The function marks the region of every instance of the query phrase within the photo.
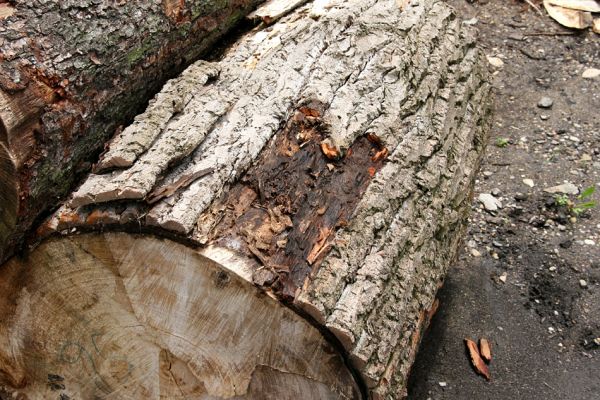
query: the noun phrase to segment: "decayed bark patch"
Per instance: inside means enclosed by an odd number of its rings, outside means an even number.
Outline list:
[[[254,282],[261,286],[267,286],[287,300],[291,300],[310,272],[318,267],[320,261],[330,249],[330,245],[337,229],[347,224],[358,202],[372,178],[383,165],[382,145],[373,139],[374,135],[360,137],[348,150],[343,158],[331,160],[321,151],[321,143],[327,135],[327,125],[322,121],[323,106],[313,108],[301,107],[261,154],[255,165],[227,192],[225,198],[215,204],[210,212],[203,215],[199,222],[200,226],[216,225],[207,235],[211,244],[239,250],[258,260],[260,267],[255,271]],[[216,215],[220,220],[213,223]]]

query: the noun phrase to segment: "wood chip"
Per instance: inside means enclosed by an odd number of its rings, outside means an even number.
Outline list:
[[[491,349],[490,345],[487,339],[483,338],[481,338],[479,342],[479,347],[481,356],[485,361],[489,363],[492,360]]]
[[[470,357],[472,365],[475,369],[477,373],[485,377],[488,381],[492,379],[491,378],[488,367],[483,360],[480,354],[476,343],[470,339],[466,338],[465,343],[469,352]]]
[[[326,140],[324,140],[320,145],[321,149],[325,156],[329,159],[338,159],[340,155],[339,151]]]

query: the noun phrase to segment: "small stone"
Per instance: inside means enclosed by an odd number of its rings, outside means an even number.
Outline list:
[[[592,246],[596,244],[594,240],[589,239],[585,239],[584,242],[584,244],[588,245],[592,245]]]
[[[526,178],[521,181],[526,185],[530,187],[534,187],[535,185],[533,180],[528,178]]]
[[[500,248],[504,247],[503,246],[502,243],[501,243],[497,241],[494,241],[492,242],[493,246]]]
[[[553,105],[553,100],[549,97],[545,96],[541,98],[537,104],[538,107],[543,108],[551,108]]]
[[[496,197],[500,196],[501,192],[500,189],[496,188],[494,188],[491,192],[492,195]]]
[[[528,199],[528,195],[518,192],[516,194],[515,192],[514,199],[517,201],[526,201]]]
[[[492,258],[496,260],[500,259],[499,258],[499,256],[496,252],[492,252],[491,255]]]
[[[491,177],[493,174],[493,172],[489,171],[484,171],[483,174],[485,177]]]
[[[541,116],[540,114],[540,119],[544,121],[548,120],[550,118],[549,115],[543,114]]]
[[[440,381],[442,382],[438,382],[439,386],[441,387],[445,387],[447,386],[447,382],[446,382]]]
[[[587,79],[594,79],[598,77],[600,77],[600,69],[593,68],[589,68],[585,70],[584,70],[582,74],[582,78]],[[491,57],[488,57],[488,62],[490,58]]]
[[[545,192],[553,194],[566,194],[577,195],[579,192],[579,188],[578,190],[577,186],[572,183],[568,182],[559,185],[547,188],[544,189],[544,193]]]
[[[472,250],[471,248],[471,255],[474,257],[480,257],[481,255],[481,254],[478,250],[473,248]]]
[[[488,56],[487,59],[490,64],[496,68],[502,68],[504,64],[504,63],[501,58],[496,57],[492,57]]]
[[[478,198],[479,200],[487,211],[496,211],[500,208],[502,208],[502,204],[501,201],[496,198],[492,195],[488,193],[481,193]]]
[[[499,277],[498,279],[503,283],[505,283],[507,279],[507,273],[505,272],[503,272]]]
[[[580,279],[579,282],[580,287],[583,288],[587,288],[588,285],[586,281],[582,279]]]
[[[557,267],[555,266],[551,266],[550,268],[549,266],[549,271],[551,272],[555,272],[557,269]]]

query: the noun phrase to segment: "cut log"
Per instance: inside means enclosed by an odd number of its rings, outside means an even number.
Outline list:
[[[191,1],[171,0],[145,2],[76,0],[36,2],[14,1],[0,3],[0,139],[4,161],[7,151],[12,165],[2,161],[1,186],[11,193],[10,200],[0,196],[0,245],[0,262],[10,254],[36,218],[68,193],[82,172],[87,171],[105,143],[123,123],[127,122],[143,109],[150,97],[159,90],[166,80],[174,76],[196,59],[258,4],[261,0],[195,0]],[[16,179],[3,179],[12,172],[16,168]],[[19,201],[15,204],[11,198],[16,190]]]
[[[38,240],[50,236],[24,258],[13,258],[0,273],[0,284],[7,295],[0,324],[0,375],[7,391],[44,399],[54,386],[67,395],[113,398],[208,398],[345,398],[400,399],[405,393],[406,378],[423,331],[437,306],[435,295],[460,246],[470,206],[475,173],[480,164],[490,124],[490,88],[486,66],[469,27],[461,23],[443,1],[349,0],[308,2],[275,23],[244,35],[218,62],[197,62],[158,94],[146,111],[114,138],[92,173],[53,216],[37,229]],[[174,87],[184,100],[179,106],[173,102]]]

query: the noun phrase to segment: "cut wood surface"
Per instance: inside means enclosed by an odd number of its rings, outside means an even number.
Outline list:
[[[217,1],[213,0],[101,1],[76,0],[35,2],[13,1],[0,3],[0,141],[12,160],[12,165],[3,164],[0,173],[1,185],[19,193],[17,205],[0,198],[0,245],[0,261],[12,252],[34,220],[64,197],[102,149],[104,144],[120,126],[139,113],[148,100],[165,82],[195,60],[260,2],[256,0]],[[4,180],[11,169],[17,169],[16,179]]]
[[[447,269],[456,257],[469,211],[474,177],[483,153],[490,122],[490,86],[484,62],[469,27],[462,24],[443,1],[350,0],[310,2],[281,18],[278,22],[245,35],[216,62],[199,61],[166,85],[134,123],[115,136],[92,173],[53,216],[37,229],[37,239],[56,234],[92,233],[47,241],[11,270],[18,276],[39,273],[28,267],[33,257],[69,259],[69,246],[108,240],[122,241],[132,247],[158,240],[151,235],[165,236],[186,246],[172,244],[161,256],[171,261],[201,265],[200,261],[188,261],[186,245],[213,262],[212,266],[254,284],[273,299],[272,307],[292,310],[315,326],[347,366],[363,396],[374,399],[400,399],[405,393],[406,378],[424,329],[438,305],[434,298]],[[329,386],[341,377],[316,378],[315,390],[327,390],[340,398],[355,396],[354,386]],[[15,388],[16,378],[4,382],[14,390],[33,393],[47,382],[46,374],[28,378],[21,389]],[[7,282],[5,291],[17,298],[30,290],[23,284],[33,278],[20,278]],[[150,308],[175,300],[154,292],[139,299]],[[15,360],[7,365],[14,377],[30,372]],[[56,359],[56,350],[41,346],[35,358]],[[103,268],[120,277],[119,256]],[[307,374],[292,372],[299,388],[307,386]],[[115,296],[112,289],[97,291],[98,300]],[[302,365],[313,364],[308,352],[295,360]],[[85,390],[79,374],[70,390]],[[268,351],[274,358],[281,357],[274,341]],[[218,359],[213,367],[228,370],[227,361]],[[0,356],[10,361],[14,355],[4,347]],[[49,293],[65,289],[51,284],[43,288]],[[261,329],[250,327],[249,334],[260,337]],[[152,278],[135,279],[162,279],[160,265]],[[298,399],[291,391],[278,398]],[[123,231],[120,236],[98,232]],[[197,380],[208,387],[203,376]]]

